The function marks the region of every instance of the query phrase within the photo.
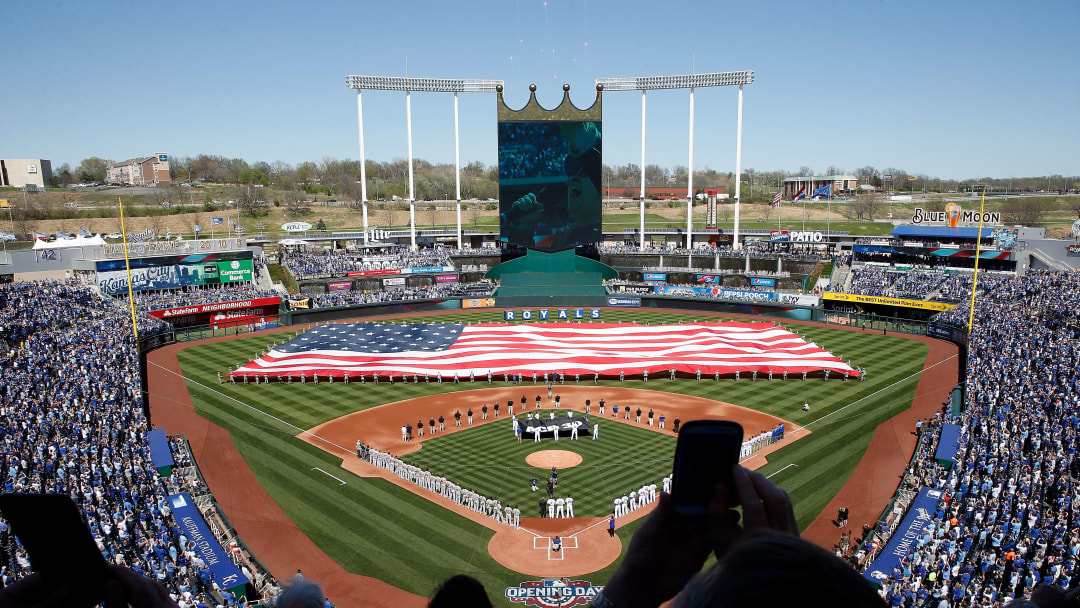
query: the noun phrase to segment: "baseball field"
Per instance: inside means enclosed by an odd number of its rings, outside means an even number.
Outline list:
[[[194,413],[210,422],[199,431],[200,463],[215,495],[259,559],[280,573],[305,567],[305,552],[286,542],[285,527],[295,526],[344,572],[381,581],[406,593],[397,600],[417,600],[449,575],[465,572],[482,580],[497,603],[504,589],[535,577],[507,567],[490,552],[500,528],[428,498],[429,494],[354,466],[342,467],[357,439],[373,444],[464,486],[521,509],[522,517],[535,517],[547,472],[524,461],[532,451],[556,449],[578,453],[581,464],[560,471],[558,493],[573,495],[578,518],[599,518],[610,512],[613,499],[647,483],[659,484],[671,468],[675,444],[670,416],[666,432],[633,422],[610,420],[611,395],[636,388],[634,401],[661,413],[706,400],[739,406],[786,422],[792,440],[754,464],[791,495],[800,526],[806,528],[833,499],[855,469],[879,425],[909,408],[917,397],[927,361],[928,345],[911,339],[809,324],[789,325],[801,335],[867,371],[866,380],[782,379],[749,381],[654,377],[648,384],[635,380],[570,383],[553,387],[580,416],[586,397],[595,402],[606,397],[610,413],[600,422],[599,438],[517,443],[504,410],[501,420],[479,425],[480,405],[525,396],[533,412],[537,393],[549,409],[546,385],[493,383],[395,383],[219,384],[218,374],[251,360],[271,343],[292,337],[298,328],[173,348],[180,369],[170,369],[151,358],[151,398],[155,417]],[[446,413],[447,427],[453,427],[452,411],[473,408],[477,425],[425,439],[421,446],[400,444],[400,426],[417,421],[416,412]],[[674,323],[719,318],[709,314],[604,310],[604,322]],[[386,322],[502,322],[500,310],[396,318]],[[229,494],[253,486],[242,478],[250,473],[289,522],[258,514],[260,496]],[[619,524],[616,549],[623,552],[640,519]],[[608,565],[577,577],[603,585],[615,567]],[[337,425],[333,440],[308,430]],[[342,423],[356,413],[371,413],[343,431]],[[243,460],[224,458],[229,438]],[[535,476],[542,488],[536,494],[527,487]],[[330,593],[345,581],[327,581]],[[746,428],[751,435],[765,428]]]

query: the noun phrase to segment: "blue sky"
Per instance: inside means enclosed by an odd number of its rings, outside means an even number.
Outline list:
[[[644,2],[636,0],[479,0],[472,2],[222,2],[152,3],[118,0],[111,2],[15,2],[6,4],[0,29],[4,43],[4,92],[0,96],[0,157],[39,157],[74,166],[87,155],[119,159],[161,152],[184,156],[206,153],[256,160],[295,162],[359,156],[355,93],[344,85],[346,74],[405,75],[418,76],[504,79],[510,106],[523,105],[534,82],[542,105],[554,106],[567,82],[577,106],[591,104],[595,78],[751,69],[757,80],[745,89],[743,167],[759,169],[890,167],[947,178],[1080,173],[1080,40],[1068,29],[1080,20],[1077,0],[1025,3],[868,0],[817,2]],[[736,90],[732,87],[697,90],[694,166],[732,171],[735,163]],[[669,167],[688,164],[688,92],[659,90],[648,95],[647,162]],[[363,95],[367,158],[385,161],[406,155],[404,93],[370,92]],[[435,162],[453,162],[452,100],[450,95],[413,94],[414,154]],[[613,165],[640,162],[640,93],[608,93],[604,99],[604,162]],[[462,159],[496,163],[495,96],[474,94],[461,96]]]

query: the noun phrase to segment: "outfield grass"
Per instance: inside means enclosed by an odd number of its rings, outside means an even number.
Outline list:
[[[217,373],[247,361],[282,333],[203,345],[181,351],[180,360],[197,412],[227,429],[262,485],[278,504],[324,551],[350,572],[375,577],[412,592],[428,595],[435,584],[451,574],[466,572],[481,578],[495,599],[504,587],[531,578],[507,570],[490,558],[485,547],[493,532],[384,480],[361,478],[339,468],[340,459],[294,438],[298,432],[355,411],[398,400],[489,386],[485,383],[395,384],[218,385]],[[876,426],[911,405],[927,349],[926,345],[874,333],[847,332],[820,326],[798,326],[798,331],[832,352],[868,369],[866,382],[833,380],[743,381],[651,381],[647,388],[716,399],[757,409],[809,427],[814,433],[772,454],[762,471],[790,493],[800,526],[805,528],[844,484],[868,445]],[[578,514],[603,506],[604,500],[648,482],[657,483],[670,466],[671,442],[640,446],[640,441],[668,439],[644,430],[648,437],[625,436],[630,445],[596,457],[595,466],[616,464],[595,477],[598,497],[586,496],[590,469],[560,473],[560,488],[573,491]],[[499,471],[455,473],[492,487],[492,495],[512,497],[523,492],[528,479],[510,472],[534,446],[511,444],[512,462],[503,463],[503,479],[495,481]],[[604,321],[673,322],[707,319],[703,314],[629,310],[604,312]],[[476,455],[448,455],[434,458],[441,446],[436,438],[414,457],[463,468],[476,462]],[[450,313],[422,318],[428,322],[501,322],[500,311]],[[609,424],[603,427],[596,448],[611,450],[622,432],[639,431],[625,425]],[[486,434],[511,431],[492,424],[476,430],[476,443],[485,444]],[[603,584],[614,570],[612,566],[582,578]],[[310,469],[319,466],[348,481],[344,486]],[[629,467],[625,463],[666,458],[669,464]],[[625,546],[637,523],[618,529]],[[623,487],[599,489],[607,479],[617,480]],[[534,515],[536,506],[524,505],[523,514]],[[803,400],[811,403],[811,412],[801,412]],[[631,380],[620,386],[646,386]],[[604,381],[601,385],[619,386],[618,382]],[[623,480],[624,470],[635,471]]]
[[[421,450],[403,458],[407,461],[502,502],[504,506],[519,507],[526,518],[540,516],[538,500],[547,498],[545,481],[550,475],[550,470],[527,465],[525,458],[535,451],[556,449],[575,452],[583,457],[581,465],[559,470],[557,496],[573,495],[575,516],[601,517],[611,513],[614,499],[652,482],[662,489],[662,478],[671,472],[676,438],[669,430],[664,434],[592,415],[588,426],[599,424],[597,440],[582,432],[577,441],[570,441],[568,433],[562,433],[557,444],[548,434],[539,444],[527,435],[519,445],[513,435],[511,419],[505,415],[496,424],[488,424],[462,433],[425,440]],[[551,411],[564,420],[567,408],[531,410],[535,402],[531,400],[529,412],[541,411],[545,421]],[[531,478],[537,479],[539,490],[535,493],[530,490]],[[583,419],[583,412],[577,411],[574,416]]]

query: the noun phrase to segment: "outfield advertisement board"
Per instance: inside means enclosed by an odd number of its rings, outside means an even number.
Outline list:
[[[274,317],[279,313],[280,302],[279,298],[257,298],[253,299],[173,308],[151,311],[147,314],[167,321],[175,327],[187,327],[211,325],[216,328],[252,324],[268,317]]]
[[[458,281],[458,275],[454,274],[450,274],[446,275],[435,275],[435,283],[453,283]]]
[[[132,259],[130,273],[133,290],[137,291],[249,282],[253,279],[253,261],[251,252],[228,253],[182,256],[169,256]],[[128,287],[128,273],[122,259],[96,262],[96,277],[99,288],[105,293],[118,294],[126,292]]]
[[[468,298],[461,300],[462,308],[487,308],[495,306],[495,298]]]
[[[777,294],[772,292],[763,292],[746,290],[728,289],[712,287],[691,287],[667,285],[653,287],[656,294],[660,295],[706,297],[744,302],[774,302],[779,299]]]
[[[623,297],[608,297],[608,306],[633,307],[641,307],[641,298]]]
[[[750,282],[751,286],[756,286],[775,287],[775,279],[771,278],[755,277],[751,277]]]
[[[601,318],[601,309],[567,308],[558,309],[518,310],[504,310],[504,321],[546,321],[550,320],[563,321],[588,319],[595,320]]]
[[[327,283],[327,287],[329,291],[349,290],[352,289],[352,281],[336,281]]]
[[[666,273],[644,273],[644,281],[660,281],[662,282],[667,280],[667,276]]]
[[[822,296],[824,300],[851,302],[904,307],[928,310],[941,311],[950,310],[957,305],[938,302],[933,302],[876,296],[827,292]]]

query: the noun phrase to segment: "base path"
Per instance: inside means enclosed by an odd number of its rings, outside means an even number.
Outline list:
[[[575,518],[563,519],[521,518],[521,529],[514,529],[414,485],[389,472],[360,460],[353,449],[358,440],[381,451],[399,456],[419,451],[426,440],[488,424],[505,424],[508,436],[511,431],[510,417],[503,415],[497,419],[491,410],[487,420],[481,420],[479,406],[519,394],[522,386],[498,384],[493,387],[477,381],[478,389],[423,397],[373,407],[332,420],[297,435],[301,439],[342,459],[344,468],[360,476],[381,477],[495,531],[488,545],[490,555],[503,566],[523,574],[545,577],[579,576],[602,569],[615,561],[622,552],[622,540],[608,536],[606,518]],[[662,412],[667,416],[667,429],[605,415],[604,419],[659,433],[669,433],[674,419],[725,419],[737,421],[751,434],[761,429],[771,429],[782,423],[793,429],[794,424],[768,414],[731,404],[697,397],[651,390],[577,384],[560,385],[558,391],[563,407],[583,412],[585,399],[592,399],[594,414],[600,398],[623,407],[653,409],[657,416]],[[401,440],[401,426],[411,421],[441,417],[447,421],[446,430],[405,441]],[[749,468],[757,468],[768,462],[764,456],[810,434],[804,431],[757,452],[742,463]],[[544,450],[532,453],[527,461],[535,466],[569,466],[564,464],[534,464],[530,458],[544,455],[573,457],[578,463],[582,459],[575,453],[558,450]],[[617,519],[617,528],[630,523],[650,512],[652,504]],[[558,552],[551,551],[551,540],[556,534],[563,538],[563,549]],[[453,414],[462,411],[462,427],[455,427]],[[554,401],[542,401],[544,413],[553,411]],[[465,414],[471,407],[474,413],[474,424],[469,425]]]

